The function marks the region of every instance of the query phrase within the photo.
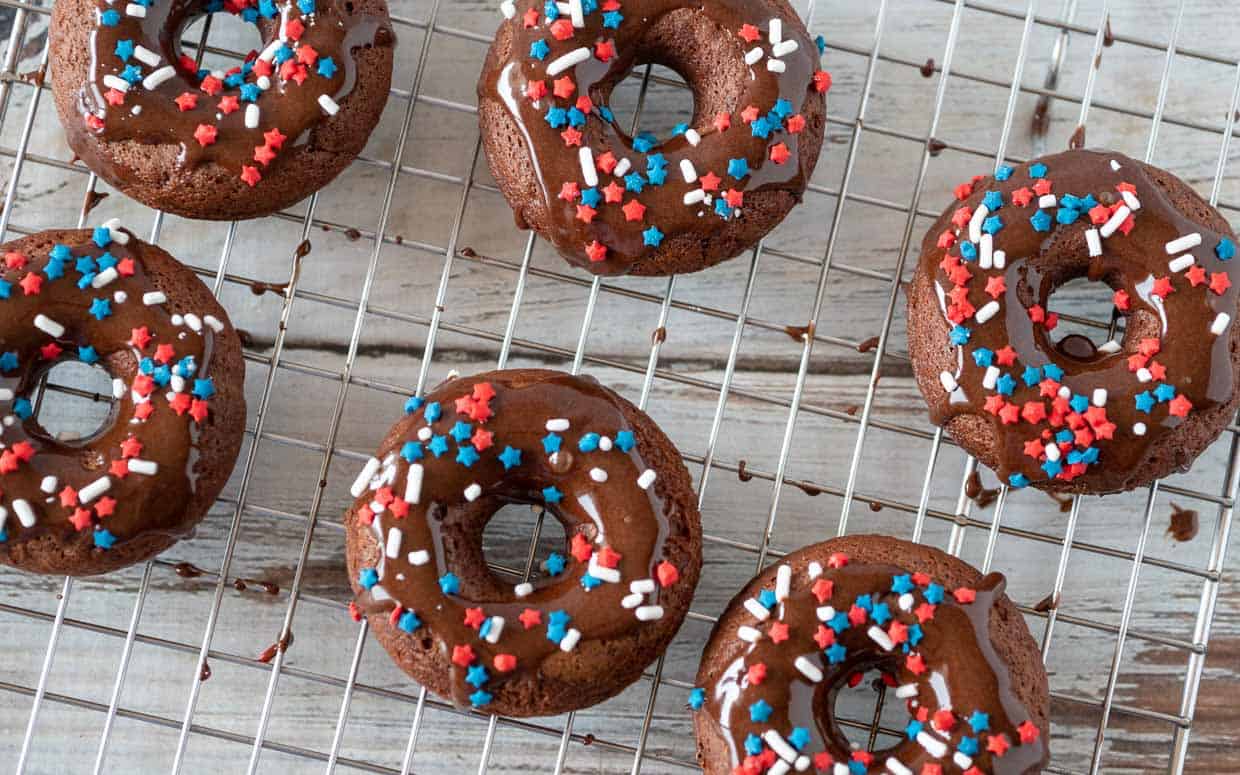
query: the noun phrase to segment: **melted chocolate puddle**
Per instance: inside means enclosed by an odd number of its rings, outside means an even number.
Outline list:
[[[858,344],[856,350],[861,353],[868,353],[877,347],[880,341],[880,337],[876,336],[872,336]]]
[[[271,662],[275,657],[277,653],[286,652],[289,647],[294,643],[294,633],[290,630],[287,635],[269,646],[257,657],[258,661],[265,664]]]
[[[976,504],[979,509],[985,509],[994,503],[998,496],[999,492],[997,488],[992,489],[984,488],[981,479],[979,472],[975,470],[967,480],[965,490],[966,496]]]
[[[1187,542],[1196,537],[1199,531],[1199,516],[1195,510],[1183,509],[1173,502],[1170,504],[1172,511],[1167,532],[1176,542]]]
[[[754,478],[753,475],[748,473],[746,469],[748,463],[743,459],[739,461],[737,472],[737,476],[740,481],[745,482],[751,481]]]
[[[787,335],[795,341],[802,342],[815,334],[816,326],[812,323],[805,326],[786,326],[784,330]]]

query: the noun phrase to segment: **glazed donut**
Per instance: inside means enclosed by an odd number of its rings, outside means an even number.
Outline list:
[[[285,208],[327,185],[362,150],[384,107],[390,86],[394,41],[384,0],[137,0],[126,4],[109,0],[58,0],[53,7],[51,34],[52,81],[57,109],[70,146],[92,171],[129,196],[149,206],[193,218],[224,220],[258,217]],[[181,34],[194,19],[224,10],[258,26],[264,48],[249,53],[244,63],[225,72],[201,69],[181,50]]]
[[[1007,485],[1079,493],[1103,493],[1134,488],[1190,465],[1235,416],[1240,396],[1240,335],[1237,331],[1236,238],[1221,215],[1174,175],[1115,153],[1077,150],[1055,155],[963,184],[956,189],[958,203],[948,208],[927,234],[909,294],[909,349],[917,381],[932,416],[965,450],[996,471]],[[1124,325],[1123,335],[1099,345],[1082,335],[1052,336],[1059,319],[1047,306],[1052,293],[1069,281],[1083,276],[1106,285]]]
[[[917,774],[954,772],[1020,775],[1039,772],[1049,759],[1048,728],[1049,690],[1039,651],[1015,605],[1004,594],[1005,579],[998,573],[984,575],[958,559],[935,549],[883,536],[847,536],[793,552],[755,578],[733,599],[711,633],[691,696],[700,761],[707,775],[783,775],[788,772]],[[879,670],[910,712],[903,740],[883,750],[853,750],[833,712],[838,692],[869,670]]]
[[[422,400],[414,399],[351,487],[356,502],[346,515],[349,569],[356,594],[354,616],[367,615],[378,639],[401,668],[430,690],[463,706],[511,716],[553,715],[597,703],[622,691],[667,647],[688,610],[700,570],[701,532],[696,500],[687,471],[671,442],[645,414],[593,380],[545,370],[495,371],[448,382]],[[484,527],[499,509],[510,503],[534,505],[561,522],[567,537],[565,549],[543,558],[539,578],[519,583],[497,577],[489,568],[481,546]]]
[[[110,222],[93,230],[48,230],[4,245],[0,281],[0,562],[28,571],[80,576],[107,572],[151,558],[191,532],[212,505],[232,471],[245,427],[244,366],[239,339],[221,306],[195,274],[163,251]],[[113,411],[98,432],[82,439],[53,438],[39,421],[32,400],[41,380],[55,365],[73,360],[99,368],[113,377]]]
[[[522,228],[532,228],[555,245],[566,260],[595,274],[662,275],[700,270],[743,252],[776,226],[802,197],[822,147],[829,75],[818,67],[821,40],[814,42],[787,0],[723,0],[707,3],[672,0],[573,0],[567,3],[509,2],[501,6],[506,16],[491,47],[478,84],[480,130],[491,171]],[[639,64],[663,64],[682,74],[693,93],[695,115],[665,142],[645,132],[630,138],[607,105],[614,87]]]

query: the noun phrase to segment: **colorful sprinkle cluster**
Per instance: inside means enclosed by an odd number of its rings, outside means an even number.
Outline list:
[[[176,63],[164,61],[159,42],[147,29],[148,12],[156,3],[172,0],[136,0],[125,5],[123,13],[109,0],[103,0],[96,10],[98,31],[95,55],[97,84],[108,107],[120,110],[129,105],[129,113],[137,117],[144,108],[132,97],[148,93],[155,99],[167,98],[178,112],[196,112],[204,117],[185,141],[204,149],[221,141],[224,117],[242,110],[244,131],[262,134],[263,142],[254,146],[250,164],[240,165],[239,177],[253,188],[263,177],[262,172],[277,158],[290,134],[297,134],[301,128],[284,127],[288,135],[264,116],[264,106],[273,100],[298,98],[317,103],[323,115],[335,115],[340,108],[332,96],[340,64],[303,39],[323,16],[315,4],[330,0],[211,0],[204,9],[209,14],[225,11],[253,24],[279,23],[276,37],[261,51],[250,51],[243,64],[222,72],[200,69],[192,58],[183,54]],[[108,109],[103,106],[83,114],[87,128],[97,133],[104,133]],[[191,87],[177,92],[159,89],[171,81]]]
[[[511,614],[507,617],[461,598],[461,581],[450,569],[437,577],[433,546],[409,546],[409,532],[400,526],[405,518],[426,519],[424,484],[438,466],[449,466],[441,475],[454,476],[468,470],[459,502],[474,502],[488,490],[483,483],[530,466],[530,456],[542,455],[552,470],[566,449],[569,419],[547,418],[539,449],[522,449],[504,444],[485,426],[496,414],[496,391],[490,382],[479,382],[449,407],[415,397],[406,402],[406,414],[421,416],[414,437],[382,460],[372,456],[354,481],[350,494],[367,501],[356,510],[360,521],[371,526],[384,550],[380,565],[361,569],[358,582],[373,601],[394,601],[389,623],[411,634],[426,624],[442,635],[461,631],[466,637],[452,644],[451,661],[464,672],[470,705],[483,708],[494,699],[488,688],[495,677],[521,668],[534,669],[534,657],[519,657],[520,649],[504,650],[513,629],[542,632],[547,653],[573,651],[584,634],[574,626],[574,611],[553,606],[495,606]],[[589,489],[567,494],[551,484],[541,490],[542,506],[551,508],[570,496],[587,510],[599,529],[593,541],[579,532],[573,534],[566,556],[553,551],[540,566],[558,584],[575,580],[587,592],[605,584],[628,585],[629,592],[620,603],[639,622],[657,621],[665,614],[658,601],[659,589],[673,586],[681,579],[677,566],[664,559],[653,565],[650,577],[626,580],[622,573],[622,555],[611,545]],[[632,431],[622,430],[609,434],[586,432],[576,439],[575,465],[589,465],[589,484],[598,487],[626,486],[613,482],[597,457],[610,453],[628,455],[638,444]],[[429,611],[402,605],[402,584],[413,591],[411,596],[425,600],[428,589],[436,601]],[[646,469],[630,484],[647,491],[656,480],[656,471]],[[525,581],[513,587],[513,597],[523,600],[536,592],[535,585]],[[411,570],[425,570],[414,578],[389,566],[403,557]],[[442,616],[459,617],[465,628],[438,625]],[[398,489],[401,465],[406,466],[403,490]],[[362,610],[354,603],[352,615],[360,620]]]
[[[1022,451],[1047,480],[1071,481],[1102,461],[1105,444],[1118,434],[1145,437],[1149,424],[1187,416],[1195,409],[1158,357],[1165,343],[1159,338],[1147,336],[1127,359],[1135,409],[1141,419],[1122,429],[1107,414],[1112,397],[1104,387],[1078,394],[1065,384],[1065,370],[1051,361],[1040,366],[1021,361],[1010,342],[997,349],[978,345],[974,336],[992,320],[1005,323],[1005,305],[1022,303],[1008,283],[1008,258],[1002,248],[1004,228],[1024,218],[1036,234],[1075,224],[1086,224],[1083,246],[1091,259],[1102,256],[1105,242],[1117,235],[1129,235],[1136,227],[1142,206],[1133,183],[1120,182],[1104,204],[1091,193],[1057,193],[1047,165],[1040,162],[1027,166],[1028,182],[1005,197],[999,190],[988,190],[974,209],[962,204],[952,215],[950,225],[938,235],[937,245],[943,252],[938,283],[943,313],[951,325],[948,341],[963,354],[957,371],[942,371],[940,381],[952,404],[974,399],[1000,424],[1028,432]],[[1202,244],[1203,234],[1193,231],[1166,243],[1167,271],[1136,287],[1142,302],[1161,310],[1167,297],[1176,292],[1203,293],[1212,298],[1226,294],[1232,285],[1227,271],[1209,271],[1189,252]],[[1048,332],[1057,327],[1058,315],[1036,304],[1024,308],[1031,324]],[[974,368],[982,374],[983,397],[966,396],[960,380]],[[1210,321],[1208,333],[1215,338],[1227,332],[1232,316],[1221,311]],[[1219,262],[1231,261],[1237,247],[1225,236],[1212,246]],[[983,177],[957,186],[954,196],[962,202],[971,198]],[[1112,297],[1115,307],[1126,313],[1134,302],[1127,290],[1117,289]],[[1016,470],[1007,474],[1007,485],[1019,488],[1031,484],[1031,476]],[[1121,343],[1112,340],[1097,349],[1106,356],[1121,352]],[[996,171],[995,180],[1008,182],[1017,171],[1004,165]],[[1111,161],[1112,171],[1120,172],[1119,162]]]
[[[572,0],[528,8],[517,21],[527,30],[545,30],[545,36],[533,40],[525,63],[538,75],[528,77],[521,95],[553,130],[557,130],[567,151],[577,155],[580,175],[559,183],[558,199],[575,207],[577,221],[589,226],[609,207],[621,211],[624,224],[639,231],[643,247],[656,250],[668,235],[659,226],[661,214],[642,201],[643,193],[668,184],[669,163],[656,136],[642,132],[632,139],[632,157],[609,150],[598,153],[585,142],[587,125],[593,118],[612,126],[616,119],[607,105],[596,104],[576,77],[576,66],[594,60],[605,65],[618,55],[614,33],[626,24],[643,25],[641,14],[628,18],[620,0]],[[753,167],[768,161],[777,166],[787,165],[794,155],[785,138],[804,132],[807,122],[790,100],[782,97],[767,105],[746,105],[735,113],[718,113],[709,129],[698,130],[682,123],[672,131],[695,149],[707,135],[742,132],[765,141],[766,159],[733,158],[722,169],[699,169],[691,158],[682,158],[676,171],[683,182],[683,205],[701,216],[712,215],[726,221],[742,216],[745,189]],[[748,48],[745,61],[753,69],[765,62],[764,70],[778,77],[788,68],[785,60],[801,47],[797,39],[783,37],[783,21],[776,17],[767,22],[765,36],[759,27],[746,23],[735,32]],[[592,263],[608,261],[610,247],[598,238],[583,247]],[[829,73],[818,69],[812,76],[812,88],[824,94],[832,84]],[[505,0],[500,9],[506,18],[516,21],[518,14],[514,0]],[[568,41],[584,43],[557,56],[552,53]],[[601,31],[589,22],[595,14],[601,15]],[[826,45],[818,39],[819,55]]]
[[[794,770],[850,775],[878,772],[913,775],[916,760],[933,759],[919,770],[920,775],[941,775],[949,764],[969,775],[984,775],[986,755],[992,764],[1015,747],[1036,744],[1042,732],[1029,718],[1009,730],[999,729],[984,710],[954,706],[948,676],[930,663],[919,648],[944,601],[959,606],[990,605],[990,600],[979,601],[979,590],[964,586],[950,591],[923,573],[900,573],[890,577],[890,585],[847,599],[819,562],[811,562],[802,585],[793,592],[793,566],[784,563],[777,568],[775,586],[743,601],[750,622],[739,626],[734,637],[748,645],[742,662],[734,663],[716,687],[696,687],[689,693],[689,706],[696,712],[725,697],[732,719],[718,719],[738,743],[738,759],[732,775],[784,775]],[[862,653],[898,656],[898,675],[886,672],[884,679],[898,697],[907,701],[910,719],[905,729],[906,741],[884,752],[886,759],[869,750],[854,750],[847,759],[835,759],[817,731],[797,726],[778,727],[769,723],[776,710],[768,700],[789,696],[793,681],[817,685],[826,680],[839,680],[838,666]],[[814,626],[805,627],[789,615],[788,607],[804,604],[814,612]],[[848,555],[836,552],[828,557],[828,569],[841,569],[850,563]],[[792,668],[770,662],[771,649],[756,649],[766,643],[779,648],[779,659]],[[842,677],[852,687],[864,678],[858,671]],[[918,697],[934,697],[934,706],[921,703]],[[782,714],[803,717],[813,712]],[[786,680],[788,687],[770,686]]]
[[[0,507],[0,543],[10,539],[4,525],[12,511],[24,529],[34,526],[42,514],[65,519],[78,531],[92,530],[95,547],[109,550],[118,538],[106,528],[106,519],[125,506],[109,495],[116,483],[130,476],[155,477],[161,472],[158,462],[144,458],[143,427],[159,412],[170,412],[198,425],[207,421],[215,388],[211,377],[199,376],[200,366],[192,355],[180,355],[178,340],[160,340],[146,325],[132,329],[128,344],[139,366],[129,383],[116,376],[113,381],[113,399],[133,408],[127,419],[133,431],[113,449],[103,451],[107,473],[77,487],[50,474],[40,481],[41,499],[13,498]],[[61,283],[75,284],[80,304],[79,319],[59,321],[41,313],[36,315],[32,325],[48,338],[33,361],[14,350],[0,353],[0,378],[14,379],[68,360],[97,366],[108,349],[89,342],[90,325],[108,320],[121,305],[139,303],[146,307],[160,307],[168,301],[162,292],[150,291],[135,299],[116,287],[135,274],[138,267],[133,258],[113,256],[113,250],[128,243],[131,237],[113,221],[93,229],[93,249],[75,251],[65,244],[54,245],[42,270],[32,268],[30,258],[18,252],[6,252],[0,278],[0,306],[19,292],[25,297],[38,296]],[[0,490],[7,494],[16,489],[4,485],[5,475],[26,475],[40,449],[22,436],[22,440],[0,444]],[[13,433],[35,414],[29,397],[0,388],[0,439]],[[172,314],[171,325],[183,330],[179,338],[204,335],[204,328],[219,333],[225,325],[212,315]],[[4,278],[21,274],[16,284]]]

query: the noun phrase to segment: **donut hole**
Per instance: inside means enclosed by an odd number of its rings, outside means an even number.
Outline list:
[[[1111,331],[1114,327],[1114,341],[1121,344],[1125,335],[1126,316],[1114,305],[1113,297],[1115,289],[1107,282],[1094,280],[1081,276],[1070,279],[1055,289],[1048,300],[1047,310],[1060,316],[1058,324],[1050,335],[1060,353],[1076,360],[1089,361],[1098,355],[1098,349],[1112,339]]]
[[[634,135],[645,133],[664,141],[670,139],[678,125],[696,125],[695,101],[692,92],[682,85],[684,78],[673,69],[660,65],[651,65],[651,77],[643,98],[641,78],[629,78],[617,85],[610,98],[609,106],[615,117],[616,124],[626,133],[635,128],[635,118],[639,118]]]
[[[37,389],[31,397],[34,413],[31,418],[44,436],[70,446],[85,445],[105,432],[112,424],[116,404],[112,396],[112,379],[104,369],[74,360],[59,362],[46,372],[42,395]]]
[[[262,51],[269,36],[259,24],[246,21],[241,16],[224,11],[206,12],[204,5],[186,16],[180,23],[180,30],[167,39],[174,42],[172,55],[168,61],[176,62],[182,53],[197,61],[200,50],[202,55],[200,67],[214,71],[226,71],[241,64],[241,60],[235,55],[206,50],[209,40],[209,47],[234,52],[243,56],[252,50]]]
[[[894,691],[886,682],[894,674],[895,662],[887,659],[861,664],[841,674],[839,680],[826,691],[818,693],[815,698],[815,714],[824,737],[832,737],[840,748],[874,751],[877,758],[879,752],[898,745],[903,739],[881,730],[901,730],[907,725],[909,715],[904,701],[895,697]],[[834,719],[836,729],[830,729],[821,722],[828,717]]]
[[[484,527],[482,538],[482,551],[491,572],[506,584],[515,584],[524,581],[526,566],[530,566],[530,582],[535,583],[549,576],[541,566],[553,552],[566,553],[567,539],[565,527],[558,514],[544,508],[541,504],[507,503],[492,515]]]

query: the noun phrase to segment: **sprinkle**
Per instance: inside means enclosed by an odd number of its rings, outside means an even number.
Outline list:
[[[135,3],[131,3],[126,5],[126,15],[136,18],[145,18],[147,10],[145,6]]]
[[[744,606],[754,617],[760,621],[764,621],[768,619],[770,615],[770,611],[755,598],[749,598],[744,601]]]
[[[637,481],[639,487],[644,490],[649,488],[652,483],[656,480],[657,475],[655,471],[651,469],[646,469],[639,477]]]
[[[998,301],[992,300],[977,311],[976,318],[979,324],[983,324],[987,322],[1000,311],[1000,305]]]
[[[955,391],[958,386],[955,377],[950,372],[944,371],[940,373],[940,382],[946,392],[951,393]]]
[[[1172,260],[1168,265],[1171,272],[1179,272],[1194,265],[1195,261],[1193,254],[1184,254]]]
[[[1132,211],[1125,205],[1121,205],[1101,228],[1100,233],[1103,238],[1108,238],[1114,234],[1127,219]],[[1173,243],[1168,243],[1169,248]]]
[[[778,59],[767,59],[767,69],[772,72],[783,73],[786,71],[786,63]]]
[[[1141,207],[1141,203],[1133,193],[1127,190],[1121,191],[1121,196],[1130,209],[1134,212],[1138,211]]]
[[[575,648],[581,637],[580,631],[575,628],[570,628],[560,640],[559,643],[560,649],[565,652],[570,652]]]
[[[799,43],[794,39],[790,39],[778,43],[772,46],[772,55],[776,57],[783,57],[795,52],[799,49]]]
[[[1085,233],[1089,257],[1096,257],[1102,255],[1102,251],[1101,240],[1097,228],[1090,228]]]
[[[158,466],[157,462],[138,459],[137,458],[128,460],[128,470],[133,473],[150,476],[156,474],[158,470]]]
[[[658,605],[639,606],[635,612],[636,618],[641,621],[655,621],[661,619],[664,615],[664,609]]]
[[[414,463],[409,466],[406,482],[405,496],[404,499],[408,504],[419,504],[424,473],[424,469],[422,465],[418,463]]]
[[[23,499],[16,499],[12,504],[15,511],[22,526],[28,528],[34,525],[36,520],[36,516],[30,503]]]
[[[477,499],[482,494],[482,489],[480,485],[476,483],[472,483],[464,490],[464,496],[467,501],[471,502]]]
[[[105,476],[96,480],[87,486],[80,489],[78,493],[79,502],[84,505],[89,503],[110,490],[112,483],[109,477]]]
[[[1211,325],[1211,333],[1217,336],[1225,332],[1229,324],[1231,319],[1228,313],[1218,313]]]
[[[174,67],[167,65],[154,71],[145,77],[142,82],[144,87],[148,90],[154,90],[174,76],[176,71]]]
[[[1195,232],[1180,237],[1167,243],[1165,247],[1167,254],[1172,255],[1199,246],[1202,242],[1202,237],[1200,233]]]
[[[1235,257],[1236,253],[1236,246],[1232,240],[1224,236],[1215,247],[1215,252],[1219,259],[1223,261],[1228,261]]]
[[[338,104],[327,94],[321,94],[318,99],[318,103],[325,113],[332,117],[337,114],[339,110]]]
[[[35,327],[43,331],[54,338],[60,338],[65,332],[64,326],[42,314],[37,314],[34,320]]]
[[[1094,406],[1101,407],[1106,405],[1108,395],[1107,390],[1103,388],[1098,388],[1094,390],[1092,397],[1092,402]]]
[[[797,757],[797,751],[774,729],[769,729],[761,736],[775,753],[785,760],[795,760]]]
[[[824,676],[821,669],[805,656],[803,655],[797,657],[794,663],[795,668],[812,683],[820,683]]]
[[[698,175],[696,170],[691,160],[687,158],[681,160],[680,167],[685,183],[693,183],[697,181]]]
[[[747,52],[744,58],[744,60],[748,66],[752,66],[762,59],[765,54],[762,48],[760,46],[752,49]]]
[[[580,47],[552,61],[547,67],[547,74],[552,77],[556,76],[563,72],[576,66],[577,65],[590,59],[592,55],[591,49],[587,47]]]
[[[745,625],[741,625],[737,631],[737,637],[744,641],[751,643],[755,643],[761,639],[762,633],[758,630],[752,627]]]

